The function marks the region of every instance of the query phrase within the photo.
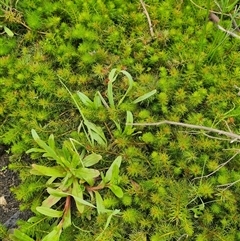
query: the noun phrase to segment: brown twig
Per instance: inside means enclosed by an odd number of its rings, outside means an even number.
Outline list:
[[[153,123],[126,123],[126,125],[144,126],[156,126],[166,124],[172,125],[185,127],[193,129],[197,129],[204,130],[210,132],[216,133],[220,135],[224,135],[231,138],[232,139],[231,142],[238,141],[240,141],[240,135],[234,133],[228,132],[221,130],[209,127],[197,125],[189,124],[178,122],[170,121],[166,120],[162,120],[164,121]]]
[[[140,0],[142,6],[144,10],[144,12],[147,18],[150,31],[151,37],[154,37],[154,34],[151,20],[147,10],[144,2],[142,1],[144,0]]]
[[[209,14],[209,19],[216,24],[217,28],[222,31],[233,37],[240,39],[240,36],[231,31],[224,28],[220,25],[218,24],[220,21],[219,17],[213,12],[211,11]],[[234,23],[236,24],[235,20],[232,18],[233,25]],[[237,28],[238,30],[238,27]]]

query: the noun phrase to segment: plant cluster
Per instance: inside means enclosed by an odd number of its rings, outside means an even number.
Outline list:
[[[10,167],[18,172],[23,183],[12,191],[21,202],[21,209],[31,209],[35,216],[26,221],[19,221],[19,228],[8,237],[12,240],[61,240],[86,240],[115,240],[163,241],[168,240],[240,240],[239,222],[239,140],[230,140],[202,129],[188,129],[183,126],[162,125],[156,126],[133,126],[133,122],[150,123],[166,120],[210,127],[235,133],[239,130],[240,113],[239,82],[240,76],[239,59],[239,40],[218,29],[215,23],[208,20],[209,10],[216,11],[223,27],[231,30],[233,20],[238,23],[238,11],[232,2],[223,0],[218,2],[186,1],[161,1],[157,0],[131,1],[127,4],[121,0],[83,0],[37,1],[26,0],[16,1],[4,0],[1,8],[0,25],[3,31],[0,40],[0,141],[8,145],[13,156]],[[29,150],[31,160],[23,158],[22,154]],[[0,236],[7,236],[6,230],[0,226]],[[152,20],[150,26],[147,16]]]

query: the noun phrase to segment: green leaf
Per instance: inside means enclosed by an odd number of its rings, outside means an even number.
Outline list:
[[[143,101],[146,99],[147,99],[153,95],[157,92],[156,88],[155,90],[153,90],[139,97],[132,102],[135,103],[135,104]]]
[[[129,125],[133,123],[133,116],[131,112],[129,111],[127,111],[127,114],[126,123],[128,123],[128,125],[126,125],[124,130],[123,134],[128,135],[130,135],[134,132],[135,128],[132,128],[132,125]]]
[[[116,79],[118,75],[117,73],[115,76],[115,74],[117,70],[115,67],[114,70],[113,68],[109,74],[109,80],[108,84],[107,95],[110,107],[113,108],[115,108],[114,100],[113,95],[113,83]]]
[[[80,168],[76,170],[75,171],[75,175],[79,178],[85,180],[89,185],[93,185],[95,180],[94,179],[100,175],[100,172],[98,170],[86,168]]]
[[[61,162],[61,161],[59,157],[54,150],[50,147],[43,141],[40,138],[34,129],[31,130],[32,134],[32,135],[34,139],[37,143],[38,145],[44,149],[46,153],[45,156],[47,157],[51,157],[58,162],[62,163]]]
[[[66,176],[66,172],[63,168],[59,166],[51,167],[41,166],[43,165],[32,164],[32,170],[31,168],[30,173],[36,175],[40,175],[54,177],[64,177]]]
[[[83,205],[91,207],[96,208],[94,205],[84,200],[83,199],[78,197],[74,195],[71,195],[74,199],[76,202],[76,203],[83,204]]]
[[[62,197],[52,196],[54,195],[50,195],[42,202],[42,206],[45,207],[49,207],[49,208],[51,207],[58,202],[61,198]]]
[[[42,218],[42,217],[37,216],[39,217],[35,216],[30,218],[26,221],[30,223],[35,223],[40,221]]]
[[[94,106],[94,104],[86,95],[79,91],[77,91],[77,95],[78,95],[80,99],[86,107],[91,108],[95,107]]]
[[[96,126],[94,123],[90,122],[87,120],[85,120],[84,123],[86,126],[88,130],[88,134],[89,134],[93,144],[94,143],[94,139],[98,144],[105,146],[107,145],[107,141],[103,131],[101,127]]]
[[[61,197],[59,198],[63,197],[67,197],[69,194],[66,192],[64,192],[60,190],[55,189],[48,187],[47,190],[47,192],[51,195],[55,197]]]
[[[13,234],[10,234],[9,236],[11,240],[16,241],[33,241],[35,240],[31,238],[27,235],[23,233],[17,229],[15,229]]]
[[[47,235],[41,240],[43,241],[59,241],[62,230],[63,229],[59,226],[55,227],[54,228],[54,229]]]
[[[105,213],[106,211],[106,209],[104,205],[103,200],[100,194],[98,193],[100,192],[95,191],[94,194],[95,192],[96,202],[97,210],[98,214]]]
[[[120,106],[122,102],[123,102],[125,98],[132,88],[133,86],[134,81],[133,81],[132,77],[127,71],[123,70],[119,72],[123,73],[126,77],[127,77],[129,86],[123,97],[121,99],[118,104],[118,106]]]
[[[77,153],[73,153],[72,155],[72,159],[70,165],[71,163],[71,168],[77,168],[78,165],[81,164],[81,158],[79,154]]]
[[[83,159],[83,163],[85,167],[89,167],[92,166],[97,163],[102,159],[102,156],[94,153],[92,154],[91,154],[87,156]]]
[[[14,35],[14,34],[8,27],[4,26],[4,30],[9,37],[13,37]]]
[[[46,151],[40,148],[32,148],[26,151],[27,154],[35,152],[33,153],[43,153]]]
[[[123,197],[123,193],[122,189],[118,186],[113,184],[110,184],[108,187],[118,198],[122,198]]]
[[[117,165],[115,166],[119,169],[121,164],[122,158],[121,156],[118,156],[113,162],[106,173],[105,180],[106,183],[111,181],[112,180],[113,170],[114,165]]]
[[[95,109],[98,109],[102,107],[102,105],[101,98],[97,92],[96,93],[94,97],[94,105]]]
[[[83,200],[83,192],[81,184],[80,186],[79,184],[75,179],[73,182],[72,193],[72,195]],[[84,211],[85,206],[82,204],[78,202],[76,202],[76,206],[80,214],[81,212],[81,215]]]
[[[113,210],[108,217],[104,228],[100,235],[95,239],[95,241],[99,240],[103,234],[104,232],[108,227],[113,216],[118,214],[119,212],[120,214],[120,210],[116,210],[118,209],[114,210]]]
[[[35,208],[37,209],[36,210],[40,213],[46,216],[53,217],[57,218],[62,217],[63,213],[63,211],[58,211],[47,207],[39,206]]]
[[[55,145],[54,136],[52,133],[49,137],[48,142],[48,146],[49,144],[50,148],[55,149]]]
[[[109,225],[111,220],[113,216],[118,214],[119,212],[120,214],[120,210],[116,209],[114,210],[113,210],[109,216],[108,215],[107,221],[105,225],[104,230],[106,230]]]

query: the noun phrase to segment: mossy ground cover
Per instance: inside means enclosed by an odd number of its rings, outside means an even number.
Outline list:
[[[12,190],[21,204],[21,209],[31,210],[35,217],[28,222],[19,221],[19,230],[9,236],[3,229],[1,236],[13,240],[47,240],[47,233],[56,232],[56,240],[138,240],[142,241],[185,240],[240,240],[239,213],[239,141],[209,132],[171,125],[147,126],[133,126],[126,128],[125,123],[132,118],[135,123],[151,123],[167,120],[205,126],[238,134],[240,119],[240,99],[239,95],[240,81],[240,40],[219,29],[216,24],[208,19],[209,10],[214,10],[220,19],[219,25],[235,34],[232,18],[238,24],[238,10],[233,1],[165,1],[156,0],[134,1],[110,0],[36,1],[27,0],[13,1],[1,1],[0,76],[0,143],[8,145],[12,158],[9,168],[19,172],[21,185]],[[36,210],[48,195],[45,177],[32,175],[30,171],[32,163],[51,167],[57,164],[37,153],[31,153],[31,161],[25,159],[23,154],[32,147],[37,147],[31,134],[33,128],[45,142],[53,133],[57,148],[67,145],[69,138],[81,144],[78,149],[84,149],[87,154],[95,153],[102,156],[95,168],[105,175],[113,160],[121,156],[118,185],[123,192],[123,197],[117,197],[109,188],[101,190],[102,210],[121,210],[118,214],[112,216],[108,227],[104,229],[109,216],[89,207],[81,214],[72,197],[71,225],[66,228],[57,229],[61,219],[46,216]],[[97,141],[89,142],[90,135],[86,124],[84,129],[79,127],[82,120],[82,126],[91,121],[104,132],[104,145]],[[88,182],[78,182],[85,190],[83,199],[94,205],[98,196],[90,195],[99,185],[97,176],[96,187]],[[120,72],[113,84],[112,95],[114,103],[110,101],[111,93],[109,72],[115,68]],[[60,212],[67,205],[62,195],[61,201],[52,207]],[[139,102],[136,99],[154,90],[155,94]],[[125,71],[131,74],[133,81],[131,90],[126,93],[130,83]],[[57,238],[58,230],[62,234]],[[96,139],[99,132],[94,132]]]

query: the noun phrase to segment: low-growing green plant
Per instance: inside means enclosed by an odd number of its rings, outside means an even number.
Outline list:
[[[112,216],[119,214],[120,210],[116,209],[112,210],[105,208],[104,199],[100,192],[106,188],[110,189],[116,197],[122,198],[124,194],[122,189],[119,185],[120,180],[119,173],[122,160],[122,156],[117,156],[105,173],[100,171],[96,168],[92,168],[102,160],[102,156],[93,152],[89,154],[84,144],[72,138],[64,142],[61,149],[57,147],[53,134],[49,136],[47,143],[40,139],[36,131],[33,128],[32,133],[33,138],[40,148],[31,148],[26,154],[35,153],[43,153],[42,157],[46,158],[49,165],[43,165],[33,164],[30,173],[33,175],[46,176],[50,178],[46,181],[46,190],[49,195],[42,203],[42,205],[35,208],[37,212],[51,218],[58,219],[53,228],[42,240],[44,241],[59,240],[63,229],[69,228],[72,224],[71,218],[72,212],[71,199],[74,200],[79,215],[82,215],[89,208],[96,208],[99,215],[105,213],[109,215],[102,233],[94,240],[98,240],[109,225]],[[116,74],[117,69],[113,69],[109,75],[109,79],[107,93],[109,106],[99,91],[97,91],[93,102],[82,92],[77,92],[77,95],[85,106],[89,109],[97,110],[99,108],[103,107],[113,111],[120,106],[133,87],[134,83],[130,74],[126,71],[120,71],[127,77],[129,86],[123,97],[119,101],[117,107],[114,103],[113,84],[119,74]],[[69,93],[78,109],[83,120],[79,127],[78,132],[83,131],[89,144],[93,147],[97,145],[106,148],[110,143],[107,142],[103,129],[87,119],[73,94],[69,90],[63,82],[61,81]],[[132,113],[127,110],[126,122],[130,124],[122,130],[119,120],[110,118],[115,124],[115,128],[124,136],[132,135],[134,130],[131,126],[133,119]],[[28,240],[34,240],[19,230],[15,230],[14,234],[10,235],[11,240],[25,239]],[[134,100],[134,104],[143,101],[156,93],[156,89]],[[43,220],[41,216],[36,216],[28,220],[33,226],[38,224]],[[107,169],[104,165],[102,168]]]
[[[57,148],[54,140],[54,136],[50,135],[47,143],[40,139],[35,130],[32,130],[32,134],[35,141],[36,141],[40,148],[33,148],[26,152],[29,153],[43,153],[43,157],[47,158],[50,161],[49,166],[45,166],[36,164],[32,164],[31,174],[50,177],[49,178],[46,183],[47,191],[49,195],[43,202],[41,206],[36,207],[36,211],[51,218],[56,218],[60,219],[52,231],[42,239],[43,241],[59,240],[62,230],[67,228],[72,225],[71,220],[71,215],[72,211],[71,204],[71,198],[73,198],[76,204],[77,209],[80,214],[83,214],[87,207],[96,208],[98,213],[108,213],[109,217],[105,229],[108,225],[112,216],[117,214],[120,210],[109,210],[104,207],[103,200],[101,196],[100,191],[105,188],[109,188],[119,199],[123,196],[123,190],[118,186],[119,182],[119,170],[122,158],[119,156],[114,160],[105,174],[96,169],[90,168],[99,162],[102,158],[102,156],[94,153],[87,155],[84,148],[79,155],[73,139],[66,141],[61,149]],[[42,219],[42,217],[33,217],[27,221],[36,226]],[[23,237],[23,234],[17,231],[11,236],[14,240]],[[89,195],[91,200],[84,200],[87,194]],[[61,211],[61,207],[64,203],[64,205]],[[65,202],[61,200],[65,198]],[[30,241],[30,238],[25,239]],[[59,203],[59,206],[55,206]]]

